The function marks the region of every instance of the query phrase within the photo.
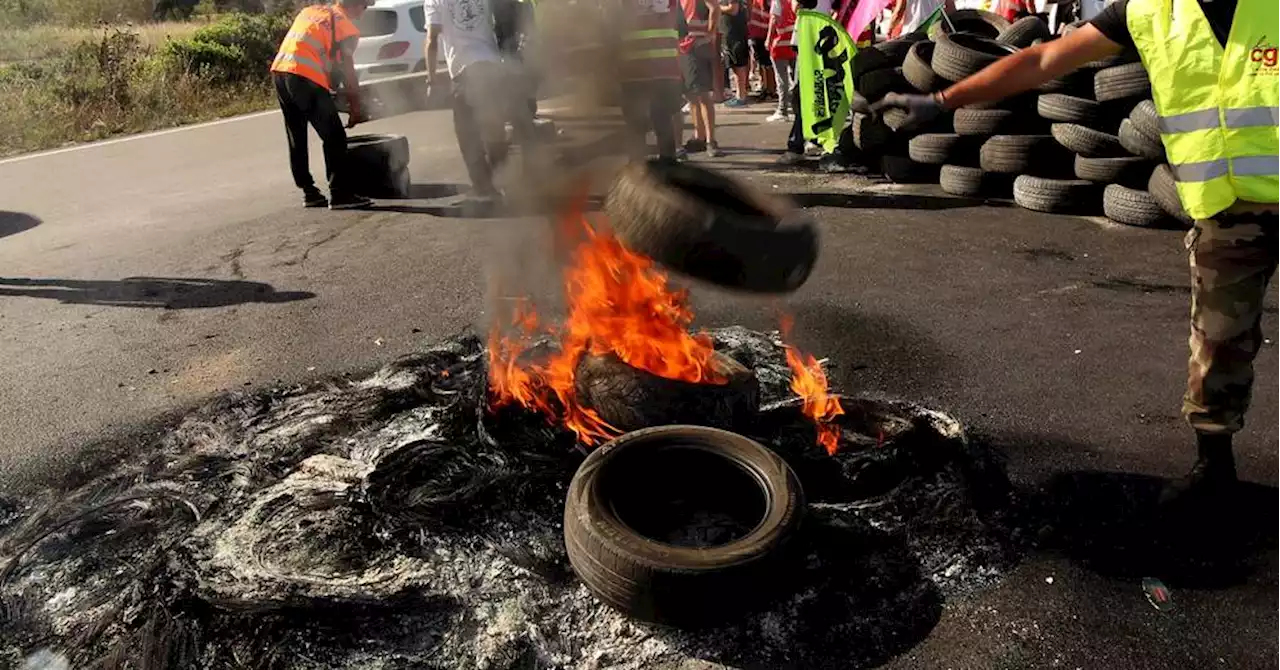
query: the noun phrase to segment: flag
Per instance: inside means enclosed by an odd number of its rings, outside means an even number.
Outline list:
[[[942,20],[945,6],[945,3],[934,10],[914,31],[923,34],[927,34],[932,25]]]
[[[797,43],[797,62],[796,69],[800,91],[800,111],[803,121],[803,134],[808,139],[815,140],[829,153],[835,150],[849,113],[851,101],[854,94],[853,61],[857,49],[849,33],[829,15],[808,10],[799,10],[796,15],[795,32]]]
[[[844,22],[843,25],[848,34],[856,37],[861,35],[878,15],[894,2],[894,0],[860,0]]]

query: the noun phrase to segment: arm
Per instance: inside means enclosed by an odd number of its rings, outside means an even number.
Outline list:
[[[719,20],[721,14],[720,5],[714,0],[704,0],[704,4],[708,7],[709,13],[708,17],[709,27],[709,31],[713,33],[717,32]]]
[[[1030,47],[997,61],[979,72],[951,86],[938,95],[944,108],[951,109],[973,104],[996,101],[1034,88],[1048,81],[1075,70],[1086,63],[1117,54],[1123,47],[1107,38],[1093,24],[1087,24],[1067,35],[1054,41]]]
[[[363,110],[358,78],[354,68],[354,52],[357,40],[353,38],[342,41],[339,47],[341,51],[340,65],[349,112],[347,128],[351,128],[358,123],[367,120]]]
[[[432,24],[428,26],[427,37],[424,50],[425,52],[425,68],[428,87],[432,86],[434,81],[441,28],[440,24]]]

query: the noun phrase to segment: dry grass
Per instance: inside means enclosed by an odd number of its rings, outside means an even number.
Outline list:
[[[0,28],[0,64],[25,62],[62,56],[79,43],[100,38],[105,28],[99,27],[51,25],[44,24],[20,28]],[[179,39],[188,37],[196,30],[208,23],[208,19],[183,22],[140,23],[132,25],[131,30],[138,34],[144,47],[158,47],[169,39]]]

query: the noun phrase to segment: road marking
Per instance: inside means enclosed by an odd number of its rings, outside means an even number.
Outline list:
[[[270,115],[278,115],[280,110],[270,110],[255,113],[210,121],[196,124],[180,126],[172,128],[135,135],[79,144],[71,146],[22,155],[0,160],[0,165],[15,163],[33,159],[52,156],[82,150],[172,134],[180,132],[264,117]]]

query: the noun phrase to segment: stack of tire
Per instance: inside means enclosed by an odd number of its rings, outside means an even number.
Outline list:
[[[855,113],[852,140],[865,154],[881,154],[883,173],[894,182],[926,182],[936,178],[944,192],[968,197],[1009,198],[1027,209],[1045,212],[1106,215],[1117,222],[1142,226],[1168,225],[1175,219],[1186,222],[1164,157],[1147,76],[1135,54],[1129,53],[1088,65],[1025,94],[992,104],[966,107],[908,134],[901,126],[906,112],[888,110],[879,121]],[[900,71],[901,82],[894,75],[876,75],[886,67],[859,74],[857,89],[871,101],[890,92],[937,92],[1024,47],[1052,39],[1046,24],[1036,16],[1011,22],[981,10],[962,10],[948,14],[952,21],[935,23],[927,33],[877,45],[882,51],[896,51],[895,42],[909,41]]]

